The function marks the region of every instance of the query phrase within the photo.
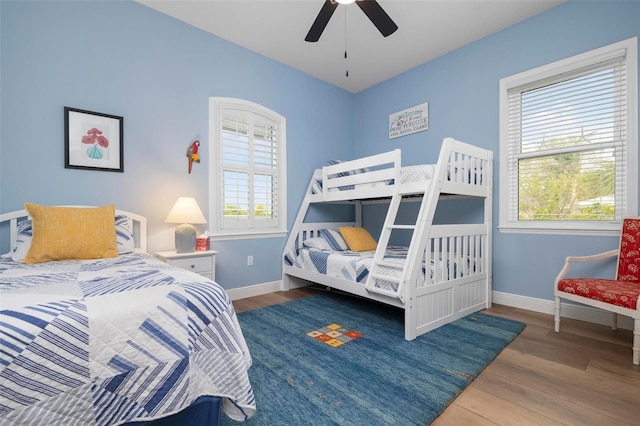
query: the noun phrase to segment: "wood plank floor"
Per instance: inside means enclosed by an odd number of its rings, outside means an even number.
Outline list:
[[[640,367],[633,365],[631,349],[632,333],[628,330],[613,331],[608,327],[564,318],[561,323],[561,333],[553,332],[553,316],[495,304],[491,309],[482,312],[523,322],[528,326],[452,403],[432,425],[438,426],[483,425],[612,425],[640,426]],[[233,301],[237,313],[308,296],[317,292],[309,287],[285,292],[279,292]]]

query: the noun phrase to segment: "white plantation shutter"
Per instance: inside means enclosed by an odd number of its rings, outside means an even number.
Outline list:
[[[217,137],[212,145],[217,147],[217,157],[211,162],[216,165],[217,171],[213,180],[215,189],[212,195],[212,212],[214,212],[214,235],[239,235],[284,232],[286,220],[281,213],[285,210],[284,186],[285,143],[284,134],[284,118],[261,106],[244,101],[221,98],[211,98],[212,106],[212,123],[217,123],[215,130]]]
[[[224,111],[221,111],[222,129],[221,133],[222,147],[222,174],[223,218],[249,219],[249,171],[248,166],[250,153],[249,124],[246,119],[226,115]]]
[[[256,221],[264,221],[266,224],[269,220],[278,217],[278,173],[277,175],[279,161],[278,154],[278,130],[274,123],[260,120],[254,127],[254,153],[253,162],[255,171],[253,177],[254,186],[255,216]]]
[[[501,80],[501,175],[500,228],[514,228],[573,230],[618,230],[622,217],[637,214],[637,64],[634,44],[627,41],[509,78]]]

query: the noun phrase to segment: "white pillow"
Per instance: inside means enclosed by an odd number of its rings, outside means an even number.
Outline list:
[[[331,247],[327,241],[322,237],[314,237],[306,239],[304,242],[303,240],[303,245],[308,248],[312,248],[324,250],[331,250]]]
[[[32,224],[32,220],[28,219],[19,223],[17,229],[17,235],[14,250],[3,257],[11,257],[13,261],[22,262],[30,249],[33,235]],[[123,215],[115,215],[115,226],[118,254],[124,254],[132,252],[135,247],[135,241],[129,223],[127,216]]]

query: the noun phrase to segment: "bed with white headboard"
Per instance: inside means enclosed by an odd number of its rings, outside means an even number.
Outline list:
[[[160,419],[168,424],[202,424],[219,424],[218,407],[232,419],[245,420],[255,412],[255,402],[248,374],[251,358],[229,297],[220,285],[198,274],[166,264],[147,253],[146,217],[110,206],[90,207],[51,207],[26,204],[27,209],[0,215],[0,229],[9,239],[9,250],[0,260],[0,424],[122,425]],[[66,233],[62,243],[50,241],[62,230]],[[104,245],[98,257],[91,251]],[[70,250],[67,244],[79,244]]]

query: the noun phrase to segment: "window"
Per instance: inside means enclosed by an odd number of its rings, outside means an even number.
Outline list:
[[[500,80],[500,230],[504,232],[534,232],[576,234],[614,234],[619,230],[622,217],[637,215],[638,160],[637,149],[637,38],[634,38]]]
[[[210,102],[211,172],[212,189],[211,200],[211,219],[213,236],[236,237],[277,236],[286,234],[286,122],[284,117],[260,105],[237,99],[212,97]]]

